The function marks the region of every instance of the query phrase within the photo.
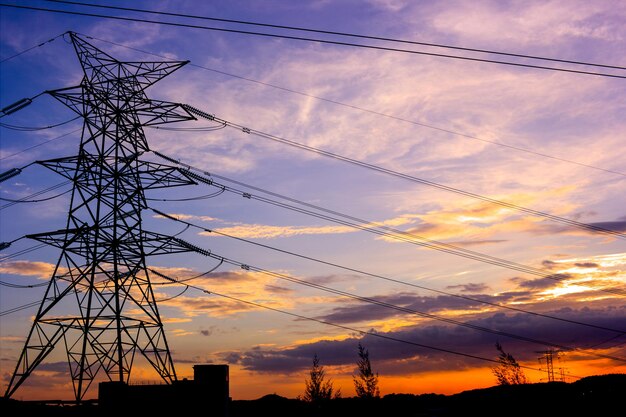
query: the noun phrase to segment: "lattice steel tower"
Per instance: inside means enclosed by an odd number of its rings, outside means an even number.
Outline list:
[[[148,99],[144,90],[188,62],[120,62],[90,44],[73,33],[68,33],[85,74],[80,85],[47,92],[84,118],[83,132],[78,155],[38,163],[72,181],[73,187],[66,229],[27,236],[61,249],[61,253],[5,394],[9,398],[58,344],[66,351],[76,399],[81,400],[100,371],[110,380],[128,382],[136,353],[142,354],[167,384],[177,379],[146,265],[147,256],[191,251],[190,245],[176,238],[143,230],[142,210],[147,208],[144,190],[192,184],[196,183],[174,167],[141,160],[141,155],[149,149],[142,127],[196,118],[178,104]]]

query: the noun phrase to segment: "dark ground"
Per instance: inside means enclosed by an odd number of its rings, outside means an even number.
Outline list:
[[[256,400],[237,400],[231,402],[230,417],[335,417],[368,416],[401,417],[494,416],[504,417],[511,416],[590,416],[623,416],[626,409],[626,374],[612,374],[584,378],[572,383],[555,382],[512,386],[499,386],[462,392],[454,395],[426,394],[419,395],[405,394],[390,394],[375,400],[365,401],[354,398],[335,399],[323,404],[314,405],[272,394]],[[204,410],[183,410],[184,404],[175,404],[171,407],[150,409],[150,404],[138,404],[122,405],[116,410],[102,410],[92,403],[79,406],[59,406],[0,399],[0,413],[1,417],[60,416],[108,416],[119,417],[129,415],[140,417],[170,416],[174,417],[193,416],[215,416],[208,405]]]

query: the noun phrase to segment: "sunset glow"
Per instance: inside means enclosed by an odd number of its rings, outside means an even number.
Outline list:
[[[213,116],[208,119],[143,127],[151,150],[141,157],[155,164],[175,166],[166,156],[207,180],[196,185],[145,190],[147,208],[142,210],[141,228],[185,241],[202,250],[147,257],[148,269],[135,275],[151,281],[178,378],[191,378],[193,364],[229,364],[231,397],[248,400],[274,393],[291,398],[301,395],[315,354],[345,398],[353,395],[358,343],[368,348],[374,370],[380,374],[380,393],[448,394],[495,385],[496,342],[515,357],[532,383],[548,380],[542,351],[555,351],[555,372],[569,383],[586,376],[626,372],[626,71],[618,69],[499,55],[496,51],[626,67],[626,2],[567,0],[519,2],[486,1],[316,0],[301,2],[251,1],[134,1],[132,7],[485,50],[491,54],[430,46],[201,20],[28,0],[28,6],[193,24],[319,39],[315,42],[4,7],[0,9],[1,109],[25,97],[35,97],[31,105],[0,119],[0,174],[19,167],[23,172],[1,183],[0,242],[12,242],[0,256],[0,387],[4,395],[49,279],[69,272],[63,264],[56,268],[60,250],[25,236],[66,229],[72,184],[35,162],[77,154],[83,127],[80,117],[44,92],[80,84],[83,74],[74,49],[62,34],[70,30],[120,61],[192,61],[145,90],[150,99],[187,104]],[[17,399],[70,399],[74,397],[64,344],[60,343],[15,395]],[[130,382],[160,382],[152,366],[137,353]],[[62,315],[78,314],[70,302],[58,305]],[[88,398],[95,398],[102,371],[92,383]],[[574,73],[526,66],[575,68]],[[106,0],[105,4],[130,7],[124,0]],[[336,42],[367,44],[377,48],[350,47]],[[453,59],[435,55],[470,56],[479,60]],[[484,61],[503,60],[527,65],[504,65]],[[584,74],[580,71],[614,74],[622,78]],[[112,286],[105,278],[93,286]],[[385,50],[408,49],[421,54]]]

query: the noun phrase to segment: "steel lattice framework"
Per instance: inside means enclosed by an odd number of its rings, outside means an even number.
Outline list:
[[[66,351],[76,399],[81,400],[98,374],[103,371],[110,380],[128,382],[135,357],[140,353],[154,368],[166,383],[176,381],[176,374],[146,265],[147,256],[192,251],[191,245],[173,237],[143,230],[142,210],[147,208],[144,190],[195,184],[193,180],[174,167],[141,160],[141,155],[149,149],[143,129],[147,126],[196,119],[179,104],[148,99],[144,90],[188,62],[120,62],[73,33],[68,33],[85,74],[80,85],[47,92],[84,118],[83,132],[78,155],[45,161],[39,163],[73,182],[72,196],[65,229],[27,236],[61,249],[61,253],[5,394],[9,398],[53,350],[60,343]]]

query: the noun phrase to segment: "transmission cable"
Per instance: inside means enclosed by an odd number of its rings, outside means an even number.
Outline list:
[[[0,157],[0,161],[20,154],[41,146],[49,143],[56,140],[63,138],[80,131],[83,128],[78,128],[78,129],[71,131],[51,139],[47,140],[43,142],[29,147],[22,150],[6,156],[1,158]]]
[[[175,215],[167,214],[152,207],[148,207],[153,212],[165,218],[196,228],[205,232],[220,235],[235,240],[292,256],[363,275],[387,281],[437,293],[448,296],[490,306],[549,319],[556,320],[573,324],[619,333],[618,337],[626,333],[626,330],[620,330],[578,321],[567,319],[546,314],[538,313],[504,304],[496,303],[471,297],[435,289],[401,280],[388,277],[326,261],[310,256],[274,247],[250,240],[228,234],[218,230],[206,228],[176,217]]]
[[[249,78],[196,64],[190,63],[189,65],[194,67],[250,82],[291,93],[345,107],[379,116],[402,122],[411,124],[474,140],[499,146],[516,151],[528,153],[528,154],[605,172],[622,176],[626,176],[626,173],[580,162],[544,153],[494,140],[490,140],[466,133],[453,130],[449,128],[434,125],[419,121],[412,120],[350,104],[327,98],[322,97],[261,81]],[[169,59],[166,56],[115,42],[80,33],[79,34],[87,38],[96,40],[164,59]],[[169,128],[157,126],[148,126],[152,128],[166,130],[177,128]],[[194,128],[178,128],[193,131]],[[203,131],[210,131],[202,128],[195,128]]]
[[[52,38],[33,46],[19,52],[13,55],[8,57],[1,60],[0,59],[0,64],[15,58],[34,49],[41,47],[47,44],[52,42],[58,38],[63,36],[68,32],[65,32],[55,36]]]
[[[47,246],[46,242],[36,245],[19,251],[14,253],[3,256],[0,256],[0,263],[5,262],[6,262],[10,259],[32,252]]]
[[[4,281],[0,281],[0,286],[5,286],[9,288],[22,289],[31,288],[35,288],[45,286],[49,284],[46,282],[41,283],[37,284],[23,285],[25,284],[16,284]]]
[[[146,127],[159,130],[174,131],[179,131],[204,132],[220,130],[226,127],[225,123],[217,126],[191,127],[181,127],[175,128],[177,127],[154,126],[148,126]]]
[[[466,353],[438,347],[418,343],[372,331],[365,331],[352,327],[335,323],[325,320],[306,316],[258,303],[215,292],[195,285],[181,284],[189,286],[208,295],[215,295],[219,297],[232,300],[241,303],[291,316],[301,320],[311,321],[331,326],[363,335],[372,336],[378,338],[433,350],[479,360],[486,361],[493,363],[501,363],[497,360],[483,357]],[[547,372],[544,370],[521,365],[519,366],[525,369],[542,372]],[[159,275],[176,283],[174,278],[168,277],[162,274]],[[151,269],[152,272],[159,273]]]
[[[365,39],[432,47],[480,53],[538,60],[562,63],[626,70],[626,67],[577,61],[530,55],[510,53],[497,51],[464,47],[399,39],[335,31],[331,31],[307,28],[264,23],[194,15],[150,10],[107,5],[91,4],[73,1],[55,0],[47,0],[48,2],[69,4],[76,5],[108,9],[128,11],[152,14],[196,19],[214,21],[272,28],[284,29],[296,31],[335,35]]]
[[[190,250],[198,253],[210,258],[221,260],[225,263],[238,267],[244,270],[256,272],[264,275],[294,283],[362,302],[394,310],[408,314],[416,315],[420,317],[432,319],[482,332],[489,333],[531,343],[547,346],[551,348],[557,348],[566,351],[577,351],[586,353],[595,356],[623,362],[626,362],[626,358],[622,358],[585,351],[584,349],[571,347],[554,343],[548,342],[533,338],[493,329],[453,319],[419,311],[411,308],[399,306],[373,298],[358,295],[345,291],[298,279],[288,275],[267,270],[224,257],[180,239],[176,239],[176,241]]]
[[[561,282],[567,275],[557,275],[529,266],[513,262],[449,244],[430,239],[348,215],[284,196],[231,180],[240,185],[317,210],[347,219],[352,221],[344,220],[331,216],[281,202],[217,183],[213,180],[193,173],[184,169],[183,173],[198,181],[211,186],[217,186],[247,199],[259,201],[278,207],[332,222],[389,238],[455,255],[485,263],[542,277]],[[201,170],[164,155],[156,151],[151,151],[159,157],[190,169]],[[618,289],[590,287],[596,290],[624,296],[625,292]],[[211,176],[207,171],[203,174]],[[212,174],[216,177],[225,178]]]
[[[39,305],[42,303],[42,299],[37,301],[33,302],[23,305],[16,307],[0,312],[0,316],[4,316],[10,314]],[[48,298],[47,301],[52,300],[52,298]]]
[[[224,193],[225,189],[220,189],[217,191],[209,194],[192,197],[175,199],[169,198],[160,199],[158,198],[146,198],[147,201],[151,201],[172,202],[179,202],[196,201],[208,199],[216,197]]]
[[[173,296],[172,296],[157,300],[155,300],[155,303],[160,303],[170,301],[179,297],[183,295],[188,291],[190,287],[189,286],[185,286],[185,288],[179,293]]]
[[[0,122],[0,126],[11,130],[22,131],[37,131],[49,129],[64,125],[83,117],[79,115],[69,120],[55,124],[51,125],[36,127],[20,126],[3,123]]]
[[[192,281],[208,275],[217,270],[224,262],[224,258],[220,258],[218,264],[207,271],[190,277],[184,278],[177,278],[177,283],[184,283]],[[161,282],[152,283],[152,285],[172,285],[172,282],[169,281],[165,283]],[[162,275],[155,271],[151,271],[162,277]]]
[[[181,23],[169,22],[101,14],[80,12],[10,4],[0,3],[0,6],[5,7],[65,14],[90,17],[95,17],[107,19],[154,24],[168,26],[207,30],[275,38],[320,43],[343,46],[363,48],[373,50],[395,52],[463,60],[468,61],[497,64],[528,68],[596,76],[615,78],[626,79],[626,75],[619,75],[607,73],[586,71],[511,62],[477,58],[455,55],[442,54],[420,51],[379,46],[336,41],[321,39],[256,32],[221,28]]]
[[[589,231],[610,235],[621,238],[626,239],[626,234],[619,231],[608,229],[591,224],[584,223],[554,215],[541,211],[529,208],[460,189],[413,176],[376,165],[344,156],[267,133],[259,131],[231,122],[225,120],[186,104],[180,104],[186,109],[194,114],[209,120],[215,120],[223,123],[244,133],[267,139],[296,148],[334,159],[367,169],[434,188],[468,197],[504,207],[535,216],[545,218],[571,226]]]
[[[73,182],[68,180],[56,185],[52,186],[40,191],[34,193],[21,199],[16,199],[16,200],[0,197],[0,200],[4,201],[8,201],[10,203],[0,206],[0,210],[3,210],[16,204],[21,203],[30,203],[46,201],[53,199],[68,193],[71,189],[58,194],[51,197],[39,199],[35,199],[31,200],[33,198],[65,186]]]

